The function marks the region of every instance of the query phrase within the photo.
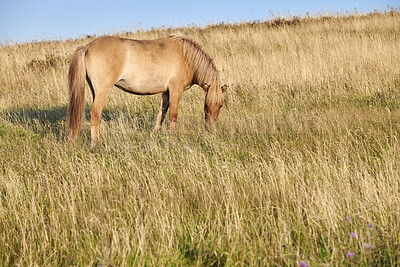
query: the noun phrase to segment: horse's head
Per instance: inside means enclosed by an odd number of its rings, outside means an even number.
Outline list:
[[[206,92],[207,90],[205,105],[204,104],[205,120],[205,126],[207,131],[212,130],[220,112],[220,110],[223,105],[223,95],[227,88],[227,85],[222,86],[218,85],[211,85],[216,87],[215,88],[211,88],[211,86],[207,84],[204,85]]]

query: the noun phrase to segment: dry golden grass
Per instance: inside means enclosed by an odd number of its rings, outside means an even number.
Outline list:
[[[165,128],[159,135],[152,133],[160,96],[133,96],[115,89],[112,93],[104,113],[102,144],[99,149],[91,151],[87,118],[78,142],[72,144],[64,142],[67,95],[66,77],[70,56],[77,46],[88,43],[93,37],[76,40],[20,44],[0,48],[0,261],[0,265],[266,265],[294,265],[305,262],[315,265],[396,265],[400,263],[400,146],[400,14],[395,11],[368,15],[334,16],[227,25],[215,25],[204,28],[165,29],[119,34],[123,36],[138,39],[152,39],[178,33],[194,39],[213,57],[224,81],[230,86],[225,97],[226,101],[213,134],[204,132],[203,112],[204,96],[197,86],[184,93],[180,106],[177,136],[170,136]],[[92,98],[87,90],[87,112]]]

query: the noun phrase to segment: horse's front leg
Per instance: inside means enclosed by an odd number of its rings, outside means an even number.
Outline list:
[[[177,90],[171,90],[170,93],[169,105],[170,107],[169,116],[170,126],[170,130],[173,134],[176,130],[176,127],[178,111],[178,107],[179,103],[183,90],[175,89]]]
[[[169,106],[169,91],[167,91],[162,93],[162,97],[160,106],[159,111],[157,117],[156,124],[154,128],[154,131],[157,132],[160,128],[165,118],[167,110],[168,110]]]

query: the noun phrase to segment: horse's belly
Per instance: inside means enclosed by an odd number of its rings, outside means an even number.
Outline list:
[[[115,84],[117,87],[122,89],[133,94],[144,95],[148,95],[157,94],[166,91],[166,90],[165,86],[156,82],[151,83],[151,82],[146,83],[144,82],[137,81],[135,82],[131,82],[127,80],[123,79],[121,79]]]

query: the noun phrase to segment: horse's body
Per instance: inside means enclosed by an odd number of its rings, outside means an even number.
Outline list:
[[[226,86],[222,86],[218,73],[212,60],[197,44],[190,40],[179,37],[172,37],[155,40],[134,40],[115,37],[101,37],[86,45],[77,49],[73,55],[68,75],[69,85],[69,103],[67,121],[69,129],[68,135],[71,139],[75,139],[79,131],[84,112],[84,88],[86,79],[92,91],[94,101],[90,114],[92,146],[97,144],[99,137],[102,112],[109,94],[114,85],[127,92],[139,95],[149,95],[162,93],[162,99],[155,128],[156,132],[160,128],[169,107],[170,129],[175,131],[179,101],[183,91],[189,88],[194,84],[200,85],[206,92],[205,110],[206,128],[213,127],[223,102],[223,96]]]

